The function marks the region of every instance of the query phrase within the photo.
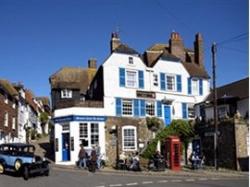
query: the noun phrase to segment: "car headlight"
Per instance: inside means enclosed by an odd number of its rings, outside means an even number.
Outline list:
[[[46,161],[46,158],[44,156],[42,160],[45,161]]]
[[[33,164],[35,161],[36,163],[36,160],[34,156],[32,159]]]

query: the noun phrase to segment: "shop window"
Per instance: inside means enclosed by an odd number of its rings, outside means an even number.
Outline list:
[[[137,140],[136,131],[136,127],[132,126],[125,126],[123,127],[122,128],[122,142],[123,150],[126,151],[133,151],[137,150]]]
[[[133,105],[132,100],[122,100],[122,114],[125,115],[132,116],[133,112]]]
[[[146,115],[153,116],[155,115],[155,102],[151,101],[146,101]]]
[[[79,138],[82,143],[84,147],[88,146],[88,141],[89,143],[88,138],[88,124],[86,123],[80,123],[79,126]]]
[[[91,123],[91,143],[92,147],[94,145],[99,145],[99,127],[98,123]]]

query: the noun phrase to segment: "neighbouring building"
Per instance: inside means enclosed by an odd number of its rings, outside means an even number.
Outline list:
[[[26,128],[28,120],[27,102],[26,101],[25,90],[24,86],[20,83],[16,84],[12,84],[18,93],[18,106],[17,104],[18,116],[17,120],[18,126],[18,136],[19,142],[26,142]]]
[[[218,118],[221,119],[225,118],[232,117],[237,113],[242,117],[246,119],[250,118],[249,117],[249,78],[246,78],[241,80],[227,84],[217,88],[217,102]],[[200,103],[199,102],[196,106],[196,114],[206,121],[212,119],[213,119],[213,90],[206,99]]]
[[[83,144],[87,150],[92,148],[92,146],[99,146],[102,154],[104,154],[108,162],[112,164],[121,152],[129,153],[143,150],[153,136],[149,131],[145,121],[145,117],[156,117],[162,120],[165,125],[169,125],[173,119],[194,119],[194,105],[201,102],[208,96],[210,91],[209,78],[204,66],[203,41],[201,34],[199,33],[195,36],[194,47],[193,49],[186,48],[180,36],[177,32],[172,32],[168,44],[156,44],[151,47],[141,54],[127,45],[122,43],[117,33],[112,33],[110,44],[111,53],[100,67],[94,72],[91,77],[84,75],[88,69],[72,68],[63,68],[50,77],[52,105],[54,111],[55,135],[55,160],[57,164],[74,164],[78,158],[79,144]],[[89,61],[89,69],[91,64]]]
[[[222,86],[217,88],[218,120],[218,163],[219,167],[223,167],[232,169],[243,170],[248,170],[249,160],[249,78],[247,78]],[[200,118],[198,118],[198,130],[201,141],[201,146],[203,153],[207,159],[206,160],[206,164],[210,165],[214,165],[214,133],[215,131],[214,126],[213,103],[213,92],[211,92],[207,98],[203,102],[196,104],[196,115]]]
[[[18,124],[17,126],[18,111],[17,107],[18,103],[18,93],[9,81],[1,79],[0,80],[0,107],[1,105],[0,114],[0,143],[11,142],[16,142],[18,137]]]
[[[46,111],[49,115],[51,115],[49,98],[44,97],[40,97],[36,98],[32,92],[24,87],[24,85],[20,83],[11,83],[7,80],[0,79],[0,106],[1,104],[0,113],[0,143],[15,142],[21,142],[23,143],[28,141],[31,139],[31,135],[41,134],[42,133],[41,129],[41,125],[40,118],[41,113]],[[48,132],[48,123],[47,128],[46,132]]]

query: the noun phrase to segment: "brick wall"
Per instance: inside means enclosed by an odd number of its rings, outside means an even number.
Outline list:
[[[17,107],[18,106],[16,100],[10,97],[8,97],[8,104],[5,103],[5,97],[4,92],[1,91],[0,94],[0,107],[1,105],[0,114],[0,130],[2,130],[6,136],[7,135],[10,133],[11,133],[12,137],[17,137],[17,130],[18,132],[17,125],[18,120],[17,118],[18,114]],[[4,126],[4,118],[6,111],[8,114],[8,127]],[[16,123],[15,125],[15,129],[12,129],[12,119],[15,118]],[[15,108],[12,107],[13,103],[15,103]]]

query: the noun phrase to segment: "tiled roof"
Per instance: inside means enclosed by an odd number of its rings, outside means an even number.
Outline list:
[[[165,60],[176,61],[176,62],[181,60],[180,59],[174,55],[170,53],[169,48],[170,47],[166,44],[160,44],[158,43],[153,45],[149,48],[147,50],[144,54],[144,60],[147,62],[145,62],[148,66],[153,67],[157,62],[159,58],[161,58]],[[190,76],[194,77],[209,78],[209,76],[204,67],[205,66],[200,66],[198,65],[194,62],[182,62],[183,65],[190,75]],[[191,49],[187,48],[185,48],[185,52],[187,53],[191,53],[195,52]]]
[[[249,77],[246,78],[232,83],[231,83],[217,88],[217,98],[219,99],[225,97],[236,97],[240,99],[248,98],[249,96]],[[213,99],[213,92],[211,92],[207,98],[206,100],[208,101],[212,101]]]
[[[28,104],[33,108],[33,110],[37,112],[38,107],[34,101],[34,99],[33,101],[34,97],[33,93],[29,90],[25,90],[25,99]]]
[[[202,66],[200,66],[196,64],[193,62],[182,62],[182,63],[184,66],[186,70],[187,70],[191,77],[209,78],[209,76],[204,67]]]
[[[87,69],[82,68],[64,67],[50,77],[51,88],[54,89],[60,89],[64,88],[73,89],[79,89],[81,93],[86,93],[87,90],[89,85],[96,73],[96,69],[90,68],[85,68]]]
[[[36,97],[36,100],[40,101],[44,104],[42,105],[50,106],[50,101],[48,97]]]
[[[8,80],[0,79],[0,87],[6,92],[10,95],[13,96],[17,96],[18,94],[17,90],[13,87],[13,86]]]
[[[127,45],[123,44],[120,44],[114,51],[114,52],[119,53],[127,54],[134,55],[139,55],[139,53],[135,50],[131,48]]]

